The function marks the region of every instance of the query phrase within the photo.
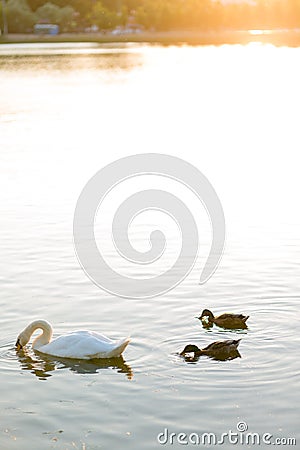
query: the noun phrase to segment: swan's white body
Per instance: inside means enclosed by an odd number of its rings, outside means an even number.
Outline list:
[[[119,341],[113,341],[107,337],[96,332],[85,330],[78,330],[65,335],[60,336],[51,341],[52,335],[52,327],[46,320],[36,320],[30,324],[19,334],[16,345],[19,349],[27,344],[35,330],[42,329],[43,333],[34,340],[32,344],[32,348],[40,352],[54,356],[66,358],[81,359],[111,358],[120,356],[128,345],[130,339],[126,339]]]

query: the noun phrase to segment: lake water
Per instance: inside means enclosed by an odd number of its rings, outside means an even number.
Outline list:
[[[300,49],[256,44],[246,46],[168,47],[140,45],[106,46],[88,45],[0,45],[0,213],[1,217],[0,250],[1,325],[0,348],[0,450],[83,449],[152,449],[162,447],[156,437],[167,428],[170,433],[215,433],[218,438],[224,433],[235,432],[246,424],[250,433],[270,433],[272,443],[278,438],[298,438],[297,444],[286,448],[299,448],[299,332],[300,266],[299,157]],[[176,182],[152,176],[126,181],[123,188],[118,187],[97,217],[97,235],[111,264],[133,277],[142,275],[136,266],[124,261],[109,242],[110,217],[124,195],[150,186],[175,192],[190,208],[199,225],[200,243],[199,259],[189,276],[178,286],[164,295],[153,299],[124,299],[106,293],[93,284],[81,268],[74,252],[72,230],[74,208],[83,186],[98,169],[121,157],[144,152],[165,153],[185,159],[200,169],[214,186],[222,203],[226,219],[226,249],[215,275],[203,286],[198,281],[211,240],[209,221],[203,206],[190,192]],[[123,359],[86,362],[62,360],[34,354],[29,346],[27,353],[16,353],[14,346],[17,334],[32,320],[43,317],[52,323],[55,336],[79,328],[96,330],[114,338],[132,337]],[[140,249],[147,249],[149,231],[158,224],[170,235],[164,264],[172,264],[181,235],[170,219],[157,211],[138,218],[131,231],[132,243]],[[175,354],[190,342],[202,347],[213,341],[241,336],[240,357],[229,361],[217,361],[204,357],[194,362],[187,362]],[[230,311],[249,314],[248,330],[233,332],[218,328],[204,329],[195,317],[205,307],[217,313]],[[258,447],[224,440],[223,449]],[[183,448],[175,437],[173,445],[166,443],[164,447]],[[148,266],[146,276],[154,275]],[[259,448],[270,448],[263,441]]]

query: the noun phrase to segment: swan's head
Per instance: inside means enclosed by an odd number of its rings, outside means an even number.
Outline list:
[[[40,329],[44,332],[36,338],[32,345],[34,349],[34,345],[38,343],[41,345],[47,344],[50,342],[52,334],[52,328],[49,322],[45,320],[35,320],[29,324],[18,336],[16,344],[17,350],[19,350],[25,346],[29,341],[32,335],[37,329]]]
[[[31,334],[25,332],[27,331],[22,331],[19,335],[18,337],[15,345],[18,351],[19,350],[21,349],[29,342],[31,335]]]
[[[51,339],[52,335],[52,328],[49,322],[42,320],[35,320],[28,325],[19,335],[15,344],[17,349],[18,350],[22,349],[29,341],[32,335],[37,329],[40,329],[44,332],[34,340],[33,345],[33,349],[35,344],[37,348],[37,344],[42,345],[49,343]]]

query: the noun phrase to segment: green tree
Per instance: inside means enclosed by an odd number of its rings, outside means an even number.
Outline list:
[[[44,4],[45,4],[45,0],[27,0],[27,2],[29,6],[32,11],[36,11],[37,7],[38,8]]]
[[[32,30],[33,26],[36,21],[36,15],[32,11],[25,0],[8,0],[7,5],[7,15],[8,29],[10,33],[24,33]]]
[[[60,7],[52,3],[48,2],[36,9],[36,13],[39,19],[43,21],[48,23],[59,24],[60,20]]]
[[[4,32],[4,12],[3,10],[4,2],[0,0],[0,36],[2,32],[3,34]],[[6,21],[6,17],[5,15],[5,19]],[[5,13],[6,15],[6,10]]]
[[[61,28],[62,31],[71,31],[75,28],[77,24],[75,19],[76,15],[75,9],[70,6],[65,6],[60,9],[60,19],[59,24]]]
[[[105,7],[102,3],[98,1],[93,7],[90,13],[89,18],[91,25],[96,25],[100,29],[112,29],[116,27],[121,21],[121,17],[116,12],[112,11]]]
[[[36,10],[36,14],[39,19],[46,22],[59,25],[62,31],[70,31],[75,25],[74,18],[75,10],[70,6],[66,6],[61,8],[53,3],[48,2]]]

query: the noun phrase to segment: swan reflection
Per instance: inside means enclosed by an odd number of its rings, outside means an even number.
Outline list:
[[[80,374],[93,374],[102,369],[113,369],[120,373],[124,373],[130,381],[133,377],[133,372],[130,366],[125,361],[123,357],[105,359],[85,360],[73,360],[71,359],[54,357],[38,353],[29,353],[27,349],[22,349],[16,352],[22,370],[30,371],[32,373],[41,380],[46,380],[47,378],[52,376],[51,372],[62,369],[68,369],[73,372]]]

